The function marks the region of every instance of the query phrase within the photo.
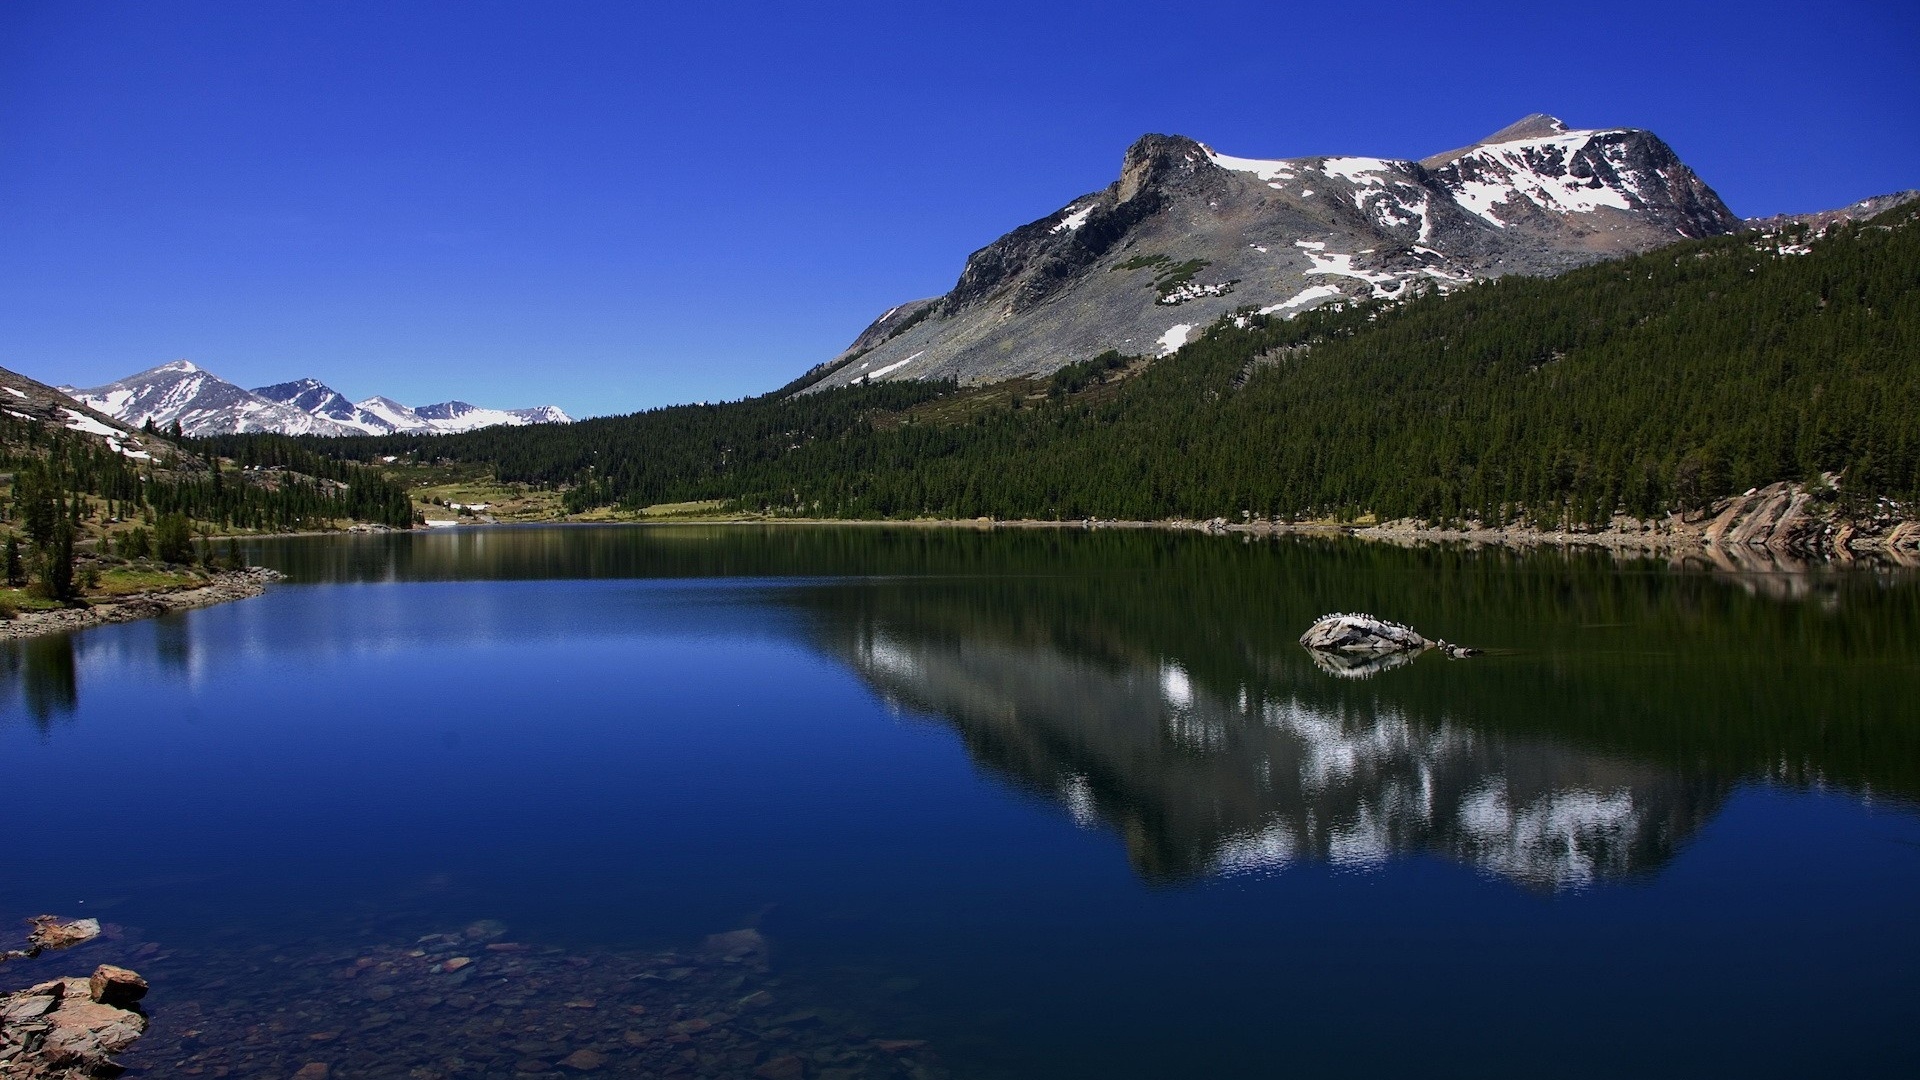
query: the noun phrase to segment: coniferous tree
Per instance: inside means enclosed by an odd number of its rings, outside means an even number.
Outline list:
[[[152,536],[145,526],[136,525],[121,536],[118,542],[119,553],[123,558],[134,559],[142,559],[151,557],[153,553]]]
[[[55,523],[52,537],[40,557],[40,591],[46,598],[62,601],[72,600],[76,594],[74,586],[74,534],[72,524],[63,517]]]
[[[191,528],[185,514],[176,512],[162,514],[158,519],[155,531],[155,541],[156,557],[162,562],[176,564],[189,564],[194,558]]]

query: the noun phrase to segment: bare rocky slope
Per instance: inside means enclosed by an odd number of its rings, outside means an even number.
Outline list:
[[[115,451],[131,459],[170,462],[179,456],[177,448],[165,440],[150,436],[47,385],[0,367],[0,411],[17,420],[48,427],[57,427],[99,438]]]
[[[1637,128],[1578,130],[1538,113],[1466,147],[1414,161],[1359,157],[1237,158],[1180,135],[1146,135],[1128,149],[1117,181],[1013,231],[972,255],[950,293],[896,306],[867,328],[842,355],[812,371],[799,386],[828,387],[875,380],[951,378],[970,385],[1045,373],[1112,349],[1139,356],[1169,353],[1219,317],[1246,308],[1289,313],[1352,298],[1401,298],[1506,274],[1551,274],[1680,240],[1726,234],[1748,227],[1660,138]]]

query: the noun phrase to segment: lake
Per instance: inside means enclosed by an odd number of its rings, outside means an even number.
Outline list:
[[[1048,1077],[1911,1075],[1920,1054],[1920,578],[1888,566],[1765,573],[1550,551],[1533,554],[1156,532],[613,525],[254,540],[247,554],[287,576],[258,599],[5,647],[0,806],[8,840],[0,913],[9,928],[38,911],[105,920],[111,940],[0,969],[4,987],[120,961],[150,977],[153,1030],[124,1060],[141,1076],[284,1077],[315,1061],[342,1078],[519,1076]],[[1333,610],[1368,611],[1487,652],[1461,661],[1433,653],[1373,672],[1320,667],[1296,642],[1314,618]]]

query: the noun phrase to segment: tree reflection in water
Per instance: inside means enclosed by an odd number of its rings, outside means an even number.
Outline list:
[[[74,713],[78,702],[76,663],[73,639],[68,633],[0,643],[0,715],[18,714],[43,734],[50,733],[54,726]]]

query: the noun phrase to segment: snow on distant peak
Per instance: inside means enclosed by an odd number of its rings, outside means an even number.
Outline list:
[[[1318,166],[1319,170],[1331,176],[1336,176],[1359,185],[1383,185],[1385,181],[1380,174],[1401,172],[1404,163],[1384,159],[1361,157],[1330,157],[1322,160]]]
[[[377,396],[357,405],[316,379],[305,378],[249,391],[180,359],[92,389],[62,388],[78,401],[133,428],[149,422],[164,428],[178,423],[185,434],[194,436],[260,432],[323,436],[460,431],[499,424],[566,423],[572,419],[552,405],[513,410],[482,409],[456,401],[433,407],[448,410],[438,418]]]

